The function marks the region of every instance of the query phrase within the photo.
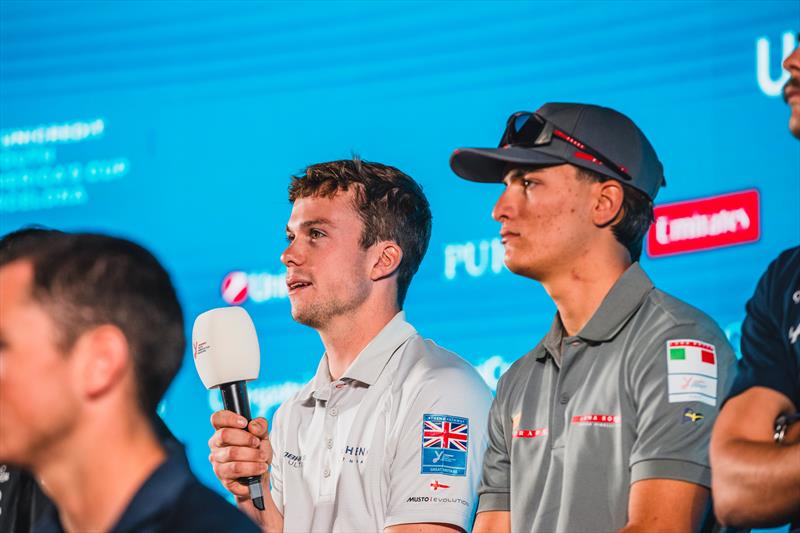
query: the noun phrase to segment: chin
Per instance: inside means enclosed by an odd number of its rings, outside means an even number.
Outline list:
[[[506,259],[504,262],[509,271],[517,275],[525,277],[539,281],[540,277],[537,273],[536,269],[532,265],[528,265],[517,263],[512,260]]]

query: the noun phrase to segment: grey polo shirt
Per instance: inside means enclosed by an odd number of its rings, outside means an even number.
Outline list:
[[[395,524],[437,522],[470,528],[485,448],[487,420],[492,394],[477,372],[461,358],[420,337],[401,312],[367,345],[339,380],[331,381],[327,358],[323,356],[314,379],[278,409],[273,419],[270,437],[274,452],[270,475],[272,497],[284,517],[284,531],[376,532]]]
[[[710,487],[708,443],[720,402],[732,382],[735,358],[724,334],[706,314],[654,288],[648,277],[635,262],[616,283],[585,327],[576,336],[564,338],[559,316],[541,343],[513,365],[501,378],[489,419],[489,446],[485,457],[478,512],[496,510],[511,511],[512,531],[614,531],[626,525],[630,484],[646,479],[661,478],[680,480]]]

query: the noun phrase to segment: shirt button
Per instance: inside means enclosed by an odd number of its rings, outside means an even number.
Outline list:
[[[326,441],[326,446],[328,449],[332,449],[333,445],[333,440],[330,438],[329,437]]]
[[[569,396],[567,393],[563,393],[560,397],[560,403],[563,404],[567,404],[569,400]]]
[[[338,408],[334,407],[332,407],[329,411],[329,415],[334,417],[338,415]]]
[[[576,347],[580,345],[582,343],[578,340],[577,340],[570,342],[571,346]]]
[[[331,473],[330,469],[326,468],[325,468],[322,473],[324,478],[328,478],[329,477]]]

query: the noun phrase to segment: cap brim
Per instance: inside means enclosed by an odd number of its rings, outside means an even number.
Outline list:
[[[511,147],[505,148],[492,149],[472,148],[464,148],[455,150],[451,156],[450,161],[451,169],[460,177],[471,181],[487,183],[503,182],[503,171],[508,164],[516,164],[528,166],[549,166],[561,164],[566,162],[563,158],[542,152],[533,148]]]

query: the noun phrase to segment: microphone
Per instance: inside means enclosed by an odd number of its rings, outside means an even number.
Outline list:
[[[258,378],[260,363],[260,352],[255,327],[249,314],[242,307],[226,307],[212,309],[201,314],[195,320],[192,333],[193,358],[200,378],[207,389],[220,388],[225,409],[235,412],[250,421],[251,415],[246,383]],[[239,478],[240,482],[248,486],[251,501],[258,510],[265,510],[260,476]]]

